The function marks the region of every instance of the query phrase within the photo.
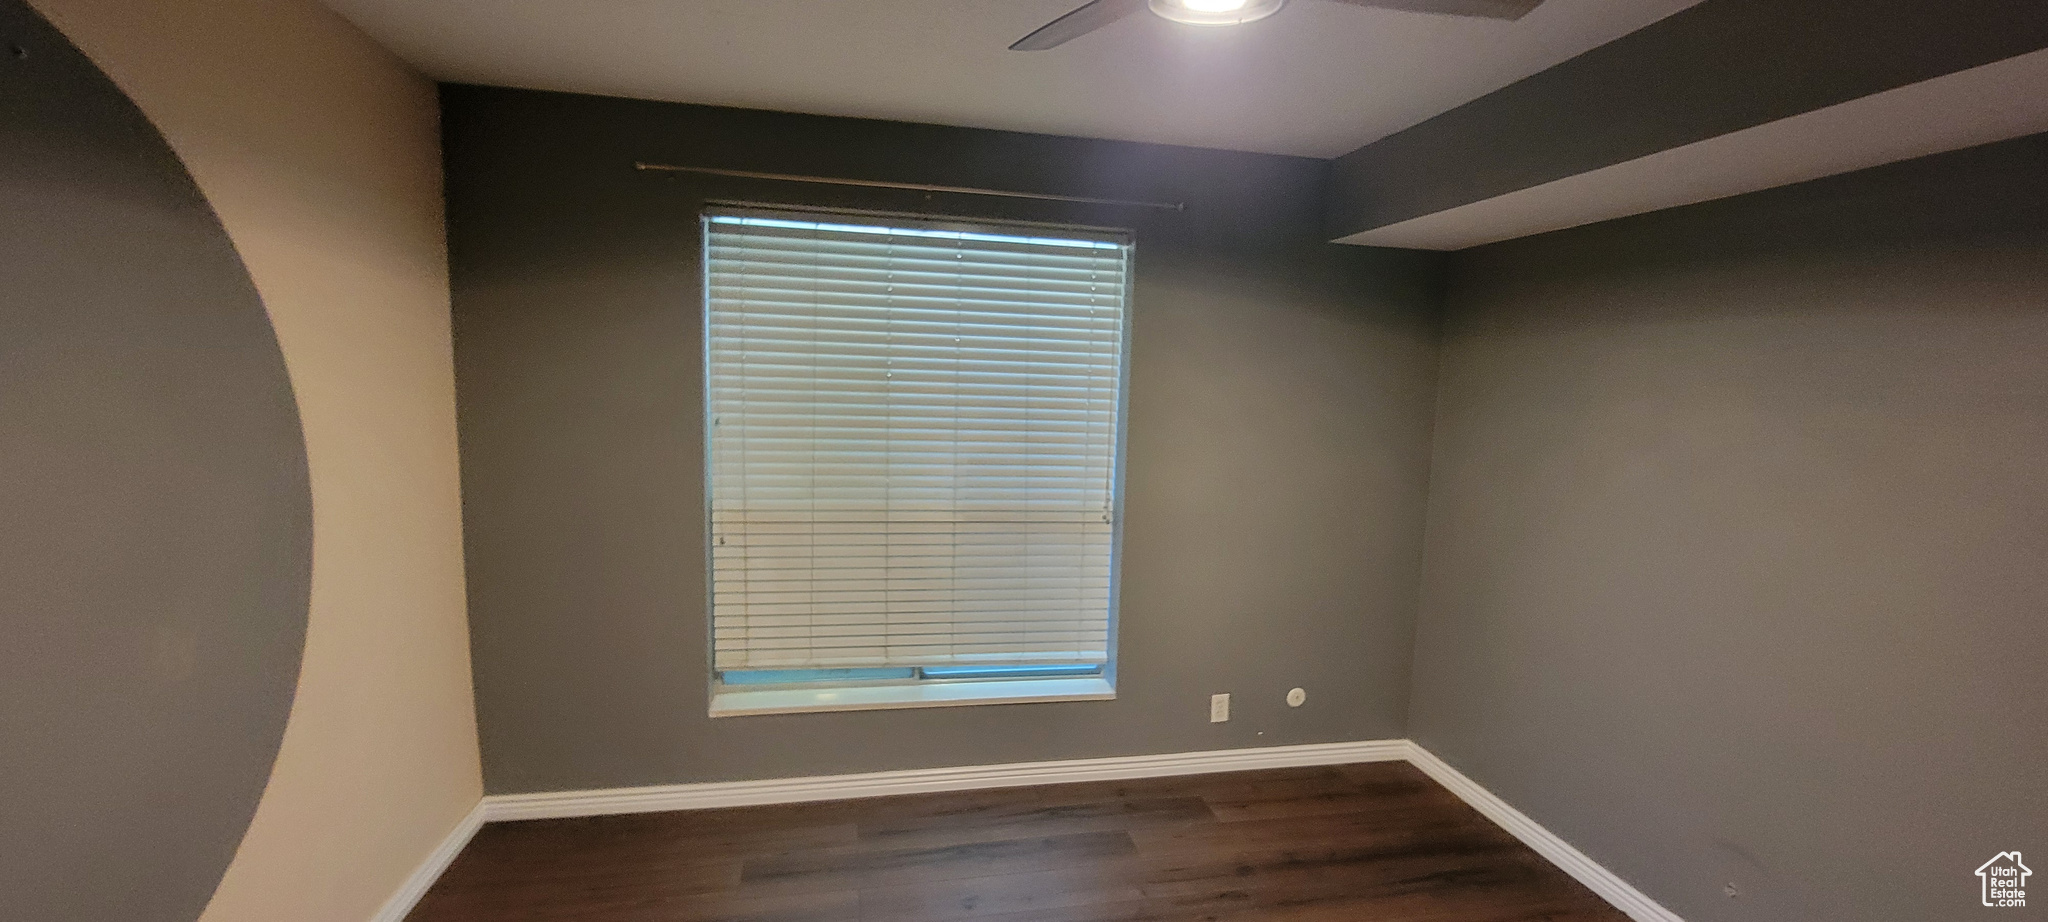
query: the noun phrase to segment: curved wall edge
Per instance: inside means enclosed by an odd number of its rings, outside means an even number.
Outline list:
[[[136,106],[60,33],[18,0],[0,0],[0,214],[0,381],[0,506],[10,510],[0,541],[0,608],[8,611],[8,638],[0,651],[0,777],[1,892],[8,893],[10,919],[191,920],[207,905],[254,816],[281,745],[298,678],[311,592],[312,502],[304,436],[280,344],[256,288],[222,225],[179,158]]]
[[[437,108],[434,86],[315,0],[29,0],[136,103],[183,161],[240,254],[276,332],[302,421],[313,505],[311,599],[296,696],[256,814],[201,918],[209,922],[276,920],[358,922],[372,916],[481,798],[469,667]]]

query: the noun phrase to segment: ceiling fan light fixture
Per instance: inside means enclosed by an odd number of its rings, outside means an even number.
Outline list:
[[[1284,5],[1285,0],[1149,0],[1149,8],[1154,14],[1172,21],[1197,25],[1234,25],[1256,21],[1272,15]]]

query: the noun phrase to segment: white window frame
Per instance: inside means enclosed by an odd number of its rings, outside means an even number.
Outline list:
[[[1136,247],[1133,233],[1119,229],[995,220],[938,218],[926,215],[713,202],[700,216],[699,263],[702,287],[699,305],[703,315],[703,411],[706,660],[712,717],[999,704],[1113,700],[1116,696],[1123,529],[1123,502]],[[1124,289],[1121,302],[1115,426],[1110,471],[1111,522],[1106,660],[1094,675],[953,678],[928,676],[919,668],[911,678],[857,678],[779,683],[725,684],[716,665],[713,482],[714,370],[712,365],[711,224],[714,218],[736,215],[765,215],[797,220],[981,233],[1015,237],[1060,237],[1064,232],[1092,240],[1113,239],[1121,243],[1124,262]]]

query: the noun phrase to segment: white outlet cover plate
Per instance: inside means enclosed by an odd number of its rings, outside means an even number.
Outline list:
[[[1212,695],[1210,705],[1210,719],[1212,723],[1229,721],[1230,695],[1225,693]]]
[[[1286,696],[1286,703],[1291,707],[1300,707],[1305,703],[1306,695],[1304,688],[1297,687],[1290,690]]]

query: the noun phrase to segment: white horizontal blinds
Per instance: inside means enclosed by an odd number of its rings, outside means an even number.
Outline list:
[[[1112,557],[1112,494],[1128,246],[1117,240],[986,230],[964,232],[911,223],[879,227],[872,219],[734,212],[707,218],[714,659],[718,669],[1070,663],[1104,663],[1107,657]]]

